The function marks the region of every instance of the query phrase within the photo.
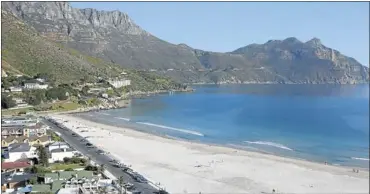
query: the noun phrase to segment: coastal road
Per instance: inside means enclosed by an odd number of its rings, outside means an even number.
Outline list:
[[[96,148],[92,149],[89,149],[85,146],[86,142],[82,142],[80,141],[82,137],[75,133],[78,136],[72,136],[73,131],[67,129],[63,129],[59,127],[53,123],[45,119],[42,119],[42,122],[47,125],[56,132],[60,133],[62,138],[71,146],[82,154],[86,156],[92,158],[90,159],[99,164],[104,164],[106,169],[118,179],[122,175],[126,183],[127,182],[134,184],[135,191],[139,191],[143,194],[151,194],[159,192],[157,189],[147,183],[140,183],[136,181],[128,174],[121,169],[113,166],[113,165],[110,161],[113,159],[106,155],[101,155],[96,152],[97,150]]]

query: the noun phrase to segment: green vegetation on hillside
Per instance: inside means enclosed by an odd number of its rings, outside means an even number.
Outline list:
[[[175,83],[167,78],[152,75],[132,70],[123,69],[120,65],[104,61],[98,58],[86,55],[74,49],[66,47],[60,43],[54,43],[43,37],[33,28],[23,22],[7,11],[2,10],[2,62],[6,64],[3,70],[10,75],[14,75],[20,73],[30,77],[34,77],[41,74],[47,76],[50,83],[54,85],[62,84],[69,84],[83,82],[91,82],[96,81],[100,78],[106,79],[113,78],[120,76],[123,71],[127,73],[127,77],[131,80],[133,90],[147,91],[167,89],[176,89],[180,85]]]

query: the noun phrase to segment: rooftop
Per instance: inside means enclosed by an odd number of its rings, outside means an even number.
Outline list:
[[[31,147],[30,146],[28,143],[16,143],[9,145],[8,149],[10,153],[11,152],[25,152],[29,151]]]
[[[52,150],[49,152],[54,153],[69,152],[71,152],[76,151],[74,149],[70,148],[57,148]]]
[[[46,193],[51,192],[51,189],[49,185],[43,184],[36,184],[34,185],[33,185],[31,190],[33,191],[31,192],[37,192],[42,193],[40,192]]]
[[[33,174],[29,174],[29,173],[20,174],[4,173],[2,173],[1,176],[1,184],[5,184],[9,183],[20,182],[28,180],[33,177],[37,175]]]
[[[90,171],[83,170],[79,171],[62,171],[55,173],[47,173],[45,174],[45,178],[50,178],[54,180],[62,179],[66,179],[66,180],[71,178],[76,175],[77,175],[77,178],[80,179],[86,177],[84,178],[91,179],[93,176],[93,171]]]
[[[67,143],[63,142],[55,142],[51,144],[50,143],[49,147],[52,146],[65,146],[63,145],[69,146]]]
[[[29,166],[31,165],[27,162],[5,162],[1,163],[2,170],[3,169],[9,169],[24,168]]]

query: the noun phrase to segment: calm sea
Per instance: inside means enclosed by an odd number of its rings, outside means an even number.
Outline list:
[[[355,166],[369,168],[369,85],[224,85],[220,86],[211,85],[207,86],[195,86],[196,92],[170,95],[158,95],[143,99],[134,99],[130,108],[84,113],[78,115],[87,119],[113,125],[133,127],[134,129],[165,136],[208,143],[212,143],[269,153],[319,162],[327,162],[334,165]]]

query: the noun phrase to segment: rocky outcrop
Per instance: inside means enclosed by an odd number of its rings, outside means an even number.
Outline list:
[[[304,43],[293,37],[282,40],[270,40],[263,44],[252,44],[228,53],[221,53],[205,51],[194,49],[184,44],[175,45],[159,39],[142,29],[131,20],[127,14],[117,11],[100,11],[93,9],[77,9],[72,7],[66,2],[2,2],[3,9],[7,9],[36,29],[41,35],[66,47],[72,48],[88,55],[101,58],[109,62],[144,71],[151,71],[161,75],[169,76],[178,81],[189,83],[361,83],[369,81],[369,69],[363,66],[354,59],[343,55],[338,51],[324,46],[319,38],[314,38]]]

